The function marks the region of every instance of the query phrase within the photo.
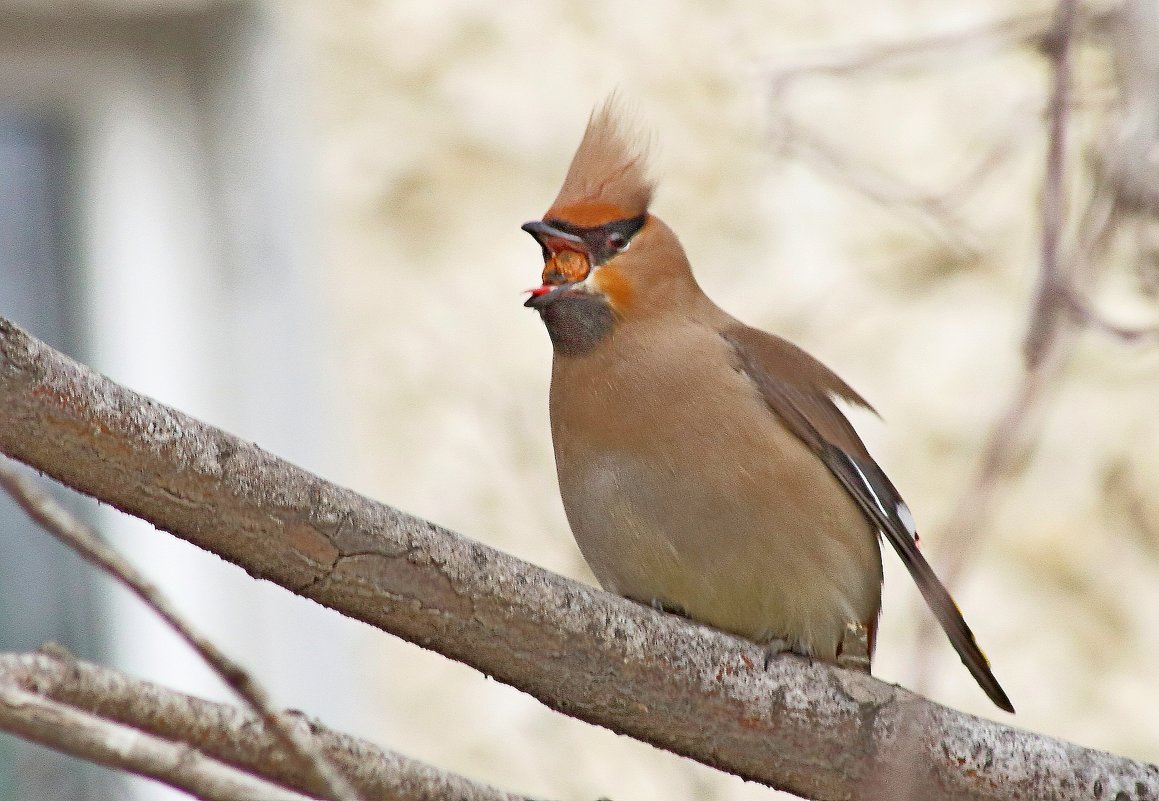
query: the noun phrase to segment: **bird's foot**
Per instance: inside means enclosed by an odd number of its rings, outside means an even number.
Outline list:
[[[789,641],[781,638],[777,638],[763,643],[764,653],[764,669],[767,673],[771,665],[774,657],[787,652],[793,652],[793,644]]]
[[[688,619],[691,619],[690,615],[681,607],[659,598],[653,598],[648,601],[640,600],[629,598],[649,607],[656,611],[674,615]]]

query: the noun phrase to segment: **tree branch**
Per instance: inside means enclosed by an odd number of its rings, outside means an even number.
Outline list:
[[[888,42],[831,48],[773,68],[772,98],[780,101],[799,80],[820,76],[862,76],[868,73],[901,73],[946,62],[974,65],[989,54],[1040,43],[1050,36],[1056,17],[1053,11],[1037,11],[974,25],[960,30]],[[1079,9],[1075,20],[1083,29],[1100,27],[1117,9],[1117,2],[1090,3]]]
[[[1129,212],[1153,224],[1159,204],[1155,190],[1157,173],[1154,153],[1159,141],[1159,12],[1153,0],[1126,0],[1095,13],[1072,0],[1061,0],[1051,15],[1054,21],[1034,41],[1046,55],[1052,73],[1046,118],[1046,156],[1043,169],[1039,273],[1023,346],[1024,372],[1010,402],[990,429],[975,472],[943,530],[958,546],[942,563],[942,579],[951,588],[968,567],[970,557],[976,554],[1004,478],[1035,441],[1032,426],[1060,379],[1080,332],[1094,329],[1131,344],[1151,344],[1159,340],[1158,328],[1124,326],[1105,319],[1085,296],[1106,261],[1107,248]],[[1065,212],[1067,161],[1068,120],[1075,105],[1071,86],[1075,48],[1084,29],[1093,29],[1107,41],[1117,64],[1122,120],[1106,138],[1095,161],[1101,165],[1093,194],[1078,217],[1076,243],[1068,255],[1061,248],[1067,220]],[[916,637],[919,662],[928,662],[929,645],[942,635],[935,623],[923,621]],[[929,676],[928,668],[919,665],[918,675]]]
[[[1006,132],[996,138],[995,144],[947,189],[934,191],[913,184],[853,153],[827,136],[827,128],[806,122],[792,113],[790,99],[794,90],[808,81],[823,79],[859,80],[959,64],[972,65],[992,54],[1026,47],[1044,48],[1056,41],[1059,22],[1057,12],[1040,11],[979,24],[956,31],[880,43],[826,49],[770,66],[768,85],[769,125],[773,147],[804,161],[816,170],[881,205],[905,214],[956,252],[977,257],[989,244],[967,221],[963,210],[971,195],[1008,163],[1024,133],[1039,121],[1039,108],[1015,117]],[[1118,15],[1118,3],[1097,1],[1076,9],[1069,19],[1075,33],[1084,34],[1103,29]]]
[[[284,787],[312,796],[321,795],[326,788],[297,760],[286,759],[277,739],[271,736],[261,718],[235,706],[203,700],[78,659],[57,647],[48,647],[35,654],[0,654],[0,685],[11,684],[46,699],[115,724],[121,724],[157,738],[180,743],[218,761]],[[293,726],[304,732],[315,750],[326,756],[365,796],[381,801],[529,801],[395,753],[384,751],[369,742],[331,731],[315,721],[293,715]],[[44,743],[82,757],[69,742]],[[143,772],[127,765],[120,765],[135,773]],[[9,727],[0,720],[0,730]]]
[[[1078,10],[1078,0],[1061,0],[1057,9],[1056,20],[1052,34],[1044,40],[1044,48],[1048,54],[1052,69],[1051,91],[1048,105],[1047,148],[1041,204],[1041,261],[1035,298],[1023,349],[1027,371],[1033,372],[1045,356],[1058,332],[1060,317],[1069,310],[1060,252],[1064,222],[1067,135],[1071,97],[1072,43]]]
[[[78,519],[44,492],[4,463],[0,463],[0,484],[23,510],[45,530],[127,588],[162,618],[236,694],[262,716],[287,753],[302,761],[327,796],[340,801],[364,801],[358,792],[287,718],[279,714],[265,689],[238,663],[231,659],[186,621],[159,588],[109,546],[103,543]]]
[[[885,776],[906,775],[915,797],[947,799],[1059,799],[1159,795],[1159,768],[962,714],[870,677],[791,656],[777,657],[765,671],[761,647],[581,585],[331,484],[230,435],[102,378],[0,318],[0,451],[305,597],[481,670],[575,717],[610,728],[753,780],[816,799],[849,799]]]
[[[117,768],[154,779],[209,801],[238,801],[245,798],[254,801],[310,801],[307,796],[285,790],[207,757],[183,744],[166,741],[70,708],[7,682],[0,682],[0,728],[46,746],[72,754],[109,767]]]

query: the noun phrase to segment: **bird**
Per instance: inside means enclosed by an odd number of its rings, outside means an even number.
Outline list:
[[[539,313],[552,345],[549,414],[557,476],[566,517],[581,552],[603,589],[762,644],[774,655],[785,651],[833,663],[853,648],[847,632],[860,630],[867,663],[874,652],[883,578],[880,539],[891,543],[971,675],[994,704],[1009,713],[1015,711],[955,603],[919,549],[914,518],[901,495],[872,457],[836,401],[874,411],[867,401],[825,365],[786,339],[745,325],[717,306],[699,286],[676,233],[650,211],[655,188],[645,147],[614,96],[594,110],[558,194],[542,218],[522,225],[543,251],[541,281],[524,303]]]

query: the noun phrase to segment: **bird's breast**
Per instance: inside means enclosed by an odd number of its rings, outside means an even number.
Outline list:
[[[604,588],[641,601],[679,608],[695,619],[758,641],[781,638],[823,658],[833,658],[846,622],[863,622],[876,616],[880,594],[880,557],[874,533],[820,461],[772,415],[748,378],[733,365],[727,345],[713,331],[672,331],[666,343],[611,337],[621,351],[603,348],[582,360],[557,358],[553,373],[551,407],[553,437],[562,498],[576,541]]]

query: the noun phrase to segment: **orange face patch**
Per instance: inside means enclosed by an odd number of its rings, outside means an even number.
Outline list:
[[[565,249],[553,254],[551,258],[545,263],[542,275],[542,280],[545,285],[559,284],[583,280],[588,275],[590,268],[588,257],[584,254],[574,250]]]
[[[622,313],[632,305],[634,297],[634,292],[631,280],[621,270],[606,264],[595,273],[592,282],[608,300],[612,308]]]

